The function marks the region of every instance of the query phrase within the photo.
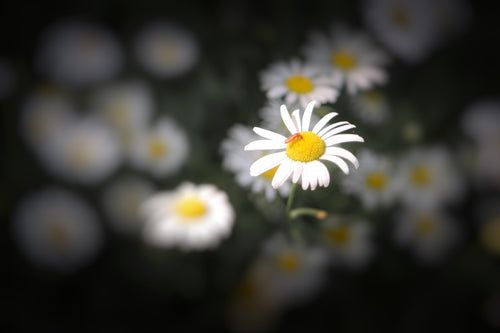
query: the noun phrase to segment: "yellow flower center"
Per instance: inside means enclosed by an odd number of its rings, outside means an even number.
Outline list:
[[[373,172],[366,175],[366,184],[371,188],[375,190],[380,190],[384,188],[386,186],[387,182],[387,178],[385,174],[380,172]]]
[[[410,20],[408,16],[408,15],[403,8],[397,7],[393,9],[392,13],[392,17],[396,25],[401,28],[405,29],[409,28],[410,24]]]
[[[426,167],[421,165],[422,166],[418,166],[414,167],[410,174],[410,179],[413,184],[417,186],[424,186],[430,183],[431,179],[431,174],[430,170]]]
[[[422,236],[426,236],[432,234],[435,230],[437,226],[437,222],[436,219],[430,216],[426,216],[418,218],[416,225],[416,230],[418,235]]]
[[[367,91],[363,93],[363,95],[365,99],[368,103],[377,104],[381,102],[382,98],[381,94],[378,92],[374,90],[370,90],[372,91]]]
[[[326,235],[329,241],[334,245],[344,245],[348,243],[351,237],[351,234],[350,229],[344,226],[340,226],[329,229],[326,233]]]
[[[279,166],[277,166],[273,168],[266,171],[260,175],[262,177],[267,180],[272,180]]]
[[[357,61],[355,57],[352,53],[345,51],[337,51],[332,54],[331,61],[333,65],[340,68],[344,70],[348,70],[352,69],[356,66],[357,62]]]
[[[158,42],[155,49],[155,53],[158,59],[159,60],[168,64],[178,62],[180,54],[178,49],[174,40],[170,38],[167,38]]]
[[[69,243],[70,239],[70,235],[68,231],[62,224],[62,223],[57,222],[50,225],[48,231],[48,236],[50,241],[54,246],[59,247],[63,247],[67,245]]]
[[[305,132],[300,132],[300,136],[296,137],[287,144],[286,149],[286,153],[289,158],[296,161],[305,162],[310,162],[318,159],[324,154],[325,150],[325,144],[323,140],[316,134],[312,132],[309,131]]]
[[[186,196],[179,199],[176,205],[176,212],[181,216],[185,218],[194,218],[199,217],[205,214],[207,210],[207,208],[204,201],[199,198],[195,196],[189,195],[191,196]]]
[[[289,89],[300,94],[307,93],[313,90],[314,86],[311,80],[303,75],[300,75],[296,74],[298,75],[293,75],[289,77],[286,81],[286,84]]]
[[[286,251],[278,255],[277,260],[277,264],[279,268],[286,272],[291,273],[296,272],[300,267],[300,259],[297,254],[291,251]]]
[[[125,101],[117,101],[113,103],[112,103],[109,110],[111,121],[116,124],[120,126],[122,126],[126,124],[128,120],[129,106]]]
[[[92,159],[92,147],[90,143],[87,139],[83,137],[78,137],[73,143],[70,147],[67,155],[69,164],[71,167],[78,168],[84,168],[88,167],[91,163]]]
[[[166,155],[168,151],[168,147],[167,143],[159,138],[154,138],[150,140],[149,145],[149,149],[150,153],[153,158],[160,158]]]
[[[495,254],[500,254],[500,216],[497,217],[486,223],[482,227],[480,231],[480,240],[482,245],[489,251]]]

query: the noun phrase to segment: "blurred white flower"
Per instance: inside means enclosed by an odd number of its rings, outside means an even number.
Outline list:
[[[185,251],[209,249],[214,248],[231,233],[235,217],[235,213],[226,193],[220,190],[216,186],[209,184],[196,185],[185,181],[176,190],[156,193],[145,201],[141,207],[140,212],[145,221],[143,232],[143,237],[146,242],[159,247],[177,247]]]
[[[362,220],[350,220],[336,216],[329,216],[328,218],[320,221],[320,231],[323,242],[328,250],[329,256],[329,260],[335,265],[341,265],[356,269],[366,266],[373,257],[375,253],[374,244],[372,238],[373,229],[371,224]]]
[[[131,147],[130,157],[132,165],[138,169],[149,172],[156,177],[162,177],[174,174],[184,165],[189,153],[189,143],[187,135],[181,127],[172,119],[168,117],[164,117],[154,121],[154,125],[150,128],[146,128],[138,132]]]
[[[88,117],[80,120],[76,120],[66,124],[55,133],[47,144],[42,149],[40,156],[45,167],[55,176],[59,178],[85,184],[94,184],[103,180],[114,172],[121,162],[122,153],[115,134],[109,127],[94,117]]]
[[[152,75],[159,78],[171,78],[180,76],[190,70],[196,63],[199,57],[199,49],[198,42],[190,32],[172,22],[159,20],[151,23],[142,28],[136,37],[135,44],[135,54],[140,65]]]
[[[123,176],[120,178],[116,179],[103,190],[101,199],[108,221],[112,229],[116,232],[125,235],[135,235],[141,230],[142,224],[139,212],[140,205],[150,196],[154,193],[155,188],[153,184],[146,180],[135,176]]]
[[[349,94],[353,94],[360,90],[370,89],[377,85],[383,84],[387,82],[387,74],[383,66],[387,64],[389,60],[388,56],[372,42],[369,36],[363,33],[351,30],[345,26],[339,25],[335,25],[330,28],[329,35],[325,35],[319,32],[315,32],[311,33],[306,44],[303,48],[303,52],[310,63],[330,69],[332,78],[339,74]]]
[[[262,152],[252,151],[247,151],[243,150],[243,146],[247,143],[252,140],[254,136],[251,128],[240,124],[235,124],[229,129],[227,138],[222,141],[220,149],[223,156],[222,166],[226,169],[234,173],[237,183],[241,186],[248,188],[254,193],[264,193],[267,200],[272,202],[276,197],[277,190],[283,198],[288,196],[292,185],[288,181],[276,190],[272,187],[271,182],[276,172],[277,167],[264,172],[258,177],[251,177],[248,171],[251,165],[254,161],[262,156]]]
[[[457,221],[453,219],[450,215],[440,210],[432,209],[428,210],[415,208],[404,211],[400,213],[395,222],[394,235],[395,242],[400,246],[410,248],[416,259],[425,264],[434,264],[444,260],[453,248],[461,240],[461,230]]]
[[[342,177],[340,181],[341,188],[347,193],[355,195],[360,198],[365,209],[372,209],[378,206],[382,206],[386,207],[393,204],[398,193],[391,160],[386,156],[379,154],[367,149],[362,149],[358,154],[360,167],[352,172],[348,177]]]
[[[278,168],[272,180],[272,188],[278,188],[284,184],[291,175],[292,182],[297,183],[300,177],[302,180],[302,187],[305,191],[309,186],[313,191],[318,185],[325,187],[329,185],[330,177],[328,169],[320,160],[325,160],[334,163],[345,173],[349,173],[348,165],[340,157],[347,159],[357,168],[358,162],[355,156],[344,148],[333,146],[345,142],[363,142],[363,138],[354,134],[338,134],[355,127],[347,122],[338,122],[331,125],[324,127],[338,113],[332,112],[327,114],[309,131],[309,127],[315,101],[311,101],[307,106],[302,119],[300,119],[300,110],[296,110],[290,115],[285,105],[281,106],[281,116],[287,128],[292,135],[288,138],[275,132],[257,127],[253,128],[254,132],[267,140],[255,140],[245,146],[245,150],[283,150],[260,158],[250,166],[250,176],[259,176],[263,173],[276,167]]]
[[[328,75],[321,66],[316,66],[305,63],[298,59],[293,59],[287,62],[281,61],[273,64],[260,73],[261,86],[266,92],[268,98],[281,100],[288,105],[297,104],[304,109],[310,101],[315,100],[319,105],[327,103],[334,103],[338,97],[341,80],[340,75]]]
[[[95,213],[89,205],[76,195],[64,189],[54,187],[50,187],[28,196],[20,202],[15,213],[12,226],[14,239],[25,256],[35,264],[45,268],[72,270],[86,266],[95,258],[102,245],[102,230]]]
[[[390,109],[388,101],[385,95],[379,89],[371,89],[373,90],[362,91],[350,96],[350,102],[351,108],[355,115],[362,121],[369,124],[380,125],[386,121],[390,113]]]
[[[48,28],[41,37],[39,48],[36,58],[36,65],[39,71],[57,83],[75,86],[98,83],[110,79],[120,71],[124,61],[121,46],[114,34],[103,26],[89,22],[67,19],[56,23]]]
[[[18,78],[16,71],[10,62],[10,61],[0,56],[0,102],[6,99],[12,95],[16,87]]]
[[[464,180],[460,174],[457,164],[452,157],[450,151],[443,146],[436,146],[432,147],[416,147],[404,153],[399,159],[398,165],[395,178],[398,189],[398,196],[407,207],[413,207],[430,208],[455,203],[461,198],[464,193]]]

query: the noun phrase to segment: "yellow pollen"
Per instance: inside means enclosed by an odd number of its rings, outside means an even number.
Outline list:
[[[277,166],[273,168],[266,171],[260,175],[262,177],[268,180],[272,180],[279,166]]]
[[[297,137],[288,143],[286,149],[286,153],[289,158],[296,161],[305,162],[310,162],[318,159],[324,154],[325,150],[325,144],[323,140],[316,134],[312,132],[309,131],[305,132],[300,132],[301,136]]]
[[[153,138],[149,143],[149,150],[152,157],[156,158],[160,158],[164,156],[165,156],[168,151],[168,145],[164,141],[159,138]]]
[[[421,236],[426,236],[431,234],[436,229],[437,223],[436,219],[430,216],[423,216],[425,217],[420,217],[417,221],[416,228],[417,234]]]
[[[357,62],[357,61],[355,57],[352,53],[345,51],[337,51],[333,53],[331,57],[331,61],[333,65],[340,68],[344,70],[348,70],[352,69],[356,66]]]
[[[291,251],[287,251],[278,255],[277,260],[278,267],[284,271],[291,273],[296,272],[300,267],[300,260],[297,254]]]
[[[179,199],[176,205],[176,212],[180,215],[185,218],[194,218],[199,217],[205,214],[207,210],[207,208],[205,204],[202,200],[195,196],[186,196]]]
[[[289,77],[286,81],[286,84],[289,89],[300,94],[307,93],[313,90],[314,86],[311,80],[303,75],[300,75],[296,74],[298,75],[293,75]]]
[[[366,184],[371,188],[376,190],[380,190],[384,188],[386,186],[387,182],[387,178],[385,174],[380,172],[373,172],[366,175]]]
[[[427,167],[423,166],[417,166],[411,171],[410,178],[411,181],[414,185],[419,186],[424,186],[431,182],[431,173],[429,169]]]
[[[338,226],[327,230],[326,235],[328,239],[329,240],[330,240],[332,244],[337,245],[344,245],[348,243],[351,237],[351,234],[349,228],[342,226]]]

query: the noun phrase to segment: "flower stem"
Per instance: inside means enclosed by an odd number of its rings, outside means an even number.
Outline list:
[[[298,185],[297,183],[293,183],[291,189],[288,199],[287,203],[286,208],[287,217],[290,217],[290,213],[293,202],[295,195],[296,189]]]

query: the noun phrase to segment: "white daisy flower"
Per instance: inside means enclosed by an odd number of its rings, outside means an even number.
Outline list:
[[[464,183],[455,162],[447,149],[441,146],[437,146],[427,148],[421,147],[417,147],[405,153],[400,159],[398,169],[396,172],[396,178],[399,196],[403,203],[410,207],[436,207],[440,205],[454,203],[459,200],[464,192]]]
[[[16,87],[18,79],[16,71],[12,65],[6,58],[0,57],[0,102],[6,99],[12,95]]]
[[[101,197],[105,214],[112,229],[118,233],[125,235],[134,235],[139,232],[142,226],[142,222],[139,213],[139,207],[144,201],[154,193],[154,185],[144,179],[133,176],[126,176],[115,180],[104,189]]]
[[[377,48],[368,36],[360,32],[356,32],[349,29],[344,26],[336,25],[331,27],[329,36],[325,35],[318,32],[312,33],[309,37],[308,43],[304,46],[303,51],[308,61],[314,65],[323,66],[330,69],[333,76],[340,75],[342,81],[342,85],[346,86],[348,93],[353,94],[360,90],[371,89],[374,85],[387,83],[387,72],[381,67],[388,63],[388,56],[381,50]]]
[[[20,202],[15,213],[12,226],[14,239],[25,256],[34,263],[42,267],[65,270],[71,270],[83,267],[91,262],[96,256],[102,244],[102,231],[95,213],[89,205],[74,194],[63,189],[52,187],[40,191],[25,198]]]
[[[363,138],[354,134],[338,134],[355,127],[344,120],[325,127],[325,125],[338,114],[334,112],[329,113],[319,120],[313,128],[309,131],[311,116],[315,102],[311,101],[307,106],[301,119],[299,110],[295,110],[291,117],[285,105],[281,106],[281,115],[284,123],[291,134],[288,138],[280,134],[257,127],[252,128],[255,133],[261,136],[266,140],[256,140],[245,146],[245,150],[283,150],[262,157],[253,163],[250,168],[250,176],[258,176],[265,172],[278,166],[276,173],[273,178],[272,185],[275,189],[282,186],[291,175],[292,182],[297,183],[300,177],[302,180],[302,186],[304,190],[310,187],[313,191],[318,185],[325,187],[329,185],[330,177],[328,169],[320,160],[325,160],[334,163],[345,173],[349,173],[348,165],[340,157],[347,159],[357,168],[359,163],[354,155],[345,149],[335,145],[346,142],[364,142]]]
[[[275,174],[278,167],[275,167],[262,173],[259,177],[252,177],[248,172],[251,165],[256,159],[262,157],[262,153],[257,151],[245,151],[240,148],[254,138],[252,129],[240,124],[235,124],[228,130],[228,138],[224,139],[221,144],[221,152],[223,156],[222,166],[226,169],[234,173],[238,184],[243,187],[250,188],[253,193],[264,193],[267,200],[272,202],[276,197],[277,191],[271,186],[271,182]],[[288,196],[290,192],[291,186],[290,182],[287,182],[277,189],[284,198]]]
[[[360,167],[356,170],[348,177],[343,177],[340,184],[343,190],[347,193],[355,195],[359,197],[365,209],[372,209],[378,206],[382,206],[386,207],[392,204],[395,200],[398,193],[397,183],[394,178],[393,173],[393,166],[389,158],[385,156],[377,154],[370,150],[365,149],[358,152]]]
[[[394,231],[394,237],[397,244],[404,247],[409,247],[417,259],[423,263],[428,264],[436,263],[444,259],[445,257],[456,244],[460,240],[461,234],[458,223],[450,216],[442,211],[431,209],[432,210],[422,209],[413,209],[402,212],[397,218]]]
[[[363,220],[355,221],[348,221],[344,218],[334,216],[330,216],[326,219],[320,221],[320,227],[322,239],[328,250],[331,262],[336,265],[344,265],[356,269],[366,266],[372,258],[374,254],[374,246],[372,238],[373,230],[372,225]]]
[[[147,199],[139,209],[145,220],[143,234],[145,241],[153,245],[163,247],[178,247],[184,251],[214,248],[225,238],[229,236],[235,219],[235,213],[226,193],[211,184],[196,185],[185,181],[174,191],[158,193]]]
[[[157,21],[150,23],[141,30],[136,37],[135,46],[135,52],[138,62],[142,66],[152,75],[161,78],[168,78],[177,77],[189,71],[196,63],[199,57],[199,49],[198,42],[190,32],[172,22],[166,21]]]
[[[390,113],[390,107],[386,96],[379,89],[371,89],[373,90],[362,91],[350,96],[350,102],[351,108],[355,115],[361,120],[369,124],[380,125],[386,121]]]
[[[268,99],[276,99],[283,100],[285,104],[290,105],[297,103],[300,107],[305,108],[310,101],[316,100],[319,104],[332,103],[336,101],[339,93],[339,87],[341,82],[341,78],[338,74],[333,76],[326,74],[322,67],[306,64],[297,59],[293,59],[288,62],[277,62],[261,73],[260,77],[262,89],[266,90]]]
[[[172,118],[164,117],[154,122],[153,128],[138,132],[131,147],[131,162],[133,166],[141,170],[147,171],[156,177],[161,177],[171,175],[179,170],[185,162],[188,156],[189,150],[189,142],[186,134]]]
[[[48,142],[68,124],[72,123],[76,120],[77,116],[74,106],[69,95],[57,88],[53,87],[45,86],[30,94],[22,103],[21,107],[20,126],[19,131],[26,143],[37,152],[41,150]]]
[[[72,20],[64,20],[56,23],[45,32],[41,39],[36,61],[39,71],[58,83],[76,86],[101,82],[109,79],[116,75],[122,67],[124,61],[121,47],[116,37],[104,27],[88,22]]]
[[[112,174],[120,164],[121,160],[121,150],[115,135],[105,124],[92,117],[88,117],[68,124],[59,130],[43,148],[40,155],[42,161],[47,169],[54,175],[63,179],[78,182],[84,184],[94,184],[101,181]]]

